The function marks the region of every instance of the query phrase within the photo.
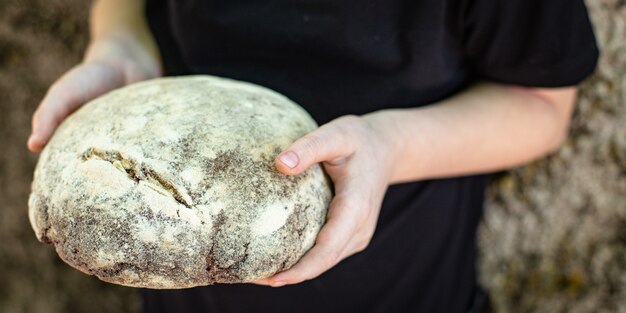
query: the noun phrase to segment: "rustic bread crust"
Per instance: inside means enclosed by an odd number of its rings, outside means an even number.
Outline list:
[[[134,84],[107,94],[89,103],[73,114],[62,124],[42,153],[36,168],[29,204],[30,221],[39,240],[54,245],[59,256],[73,267],[111,283],[144,288],[185,288],[208,284],[248,282],[266,277],[290,267],[312,246],[323,223],[332,194],[330,182],[318,164],[295,178],[277,173],[273,163],[275,156],[295,140],[318,127],[309,115],[289,99],[268,89],[248,83],[208,76],[188,76],[175,78],[162,78]]]

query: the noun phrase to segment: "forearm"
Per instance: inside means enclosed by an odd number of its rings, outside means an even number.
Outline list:
[[[145,70],[148,69],[160,71],[160,57],[156,43],[149,29],[145,15],[145,0],[99,0],[94,2],[91,12],[90,23],[90,43],[85,57],[86,61],[108,58],[112,55],[123,55],[130,58]]]
[[[568,125],[575,96],[575,88],[552,89],[548,92],[540,89],[526,89],[493,84],[481,84],[472,87],[458,95],[433,105],[411,109],[400,109],[380,111],[365,116],[366,120],[379,120],[376,124],[389,140],[396,157],[390,179],[390,184],[423,179],[447,177],[498,170],[513,167],[543,156],[557,148],[565,136]]]

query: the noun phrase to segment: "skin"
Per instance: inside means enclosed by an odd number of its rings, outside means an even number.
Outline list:
[[[34,152],[40,152],[58,126],[66,117],[85,103],[113,89],[135,82],[161,76],[160,58],[156,44],[149,31],[143,14],[144,6],[143,1],[113,0],[106,1],[95,1],[92,8],[90,21],[91,41],[82,62],[71,69],[62,76],[50,87],[42,101],[33,115],[32,124],[32,131],[27,144],[28,148]]]
[[[344,116],[334,120],[296,141],[276,158],[276,169],[287,175],[297,175],[316,163],[322,163],[335,185],[335,197],[330,206],[326,223],[318,235],[315,245],[301,260],[290,269],[254,283],[277,287],[297,283],[315,278],[346,258],[366,249],[374,233],[383,197],[390,184],[495,171],[520,165],[543,156],[557,149],[566,136],[576,96],[576,87],[554,88],[529,88],[485,82],[475,85],[448,99],[421,108],[381,110],[361,116]],[[108,0],[95,2],[91,17],[92,40],[84,60],[54,83],[34,114],[28,146],[32,152],[40,152],[58,125],[72,112],[86,102],[112,89],[141,80],[156,77],[161,74],[158,51],[145,23],[142,1]]]

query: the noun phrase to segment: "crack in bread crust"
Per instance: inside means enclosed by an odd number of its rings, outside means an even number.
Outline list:
[[[160,193],[172,197],[179,203],[188,208],[193,207],[193,202],[190,195],[180,187],[175,186],[173,183],[165,179],[155,171],[144,164],[140,164],[132,159],[126,156],[121,152],[117,151],[103,150],[91,147],[81,154],[82,161],[86,161],[92,159],[98,159],[106,161],[110,163],[117,169],[126,174],[137,183],[143,181],[147,183],[147,186]]]

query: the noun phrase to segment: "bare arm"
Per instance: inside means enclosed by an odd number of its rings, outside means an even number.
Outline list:
[[[145,10],[145,0],[99,0],[94,2],[91,12],[90,25],[91,43],[85,56],[86,61],[97,57],[106,52],[106,48],[102,47],[114,42],[122,49],[127,50],[136,56],[133,61],[139,62],[136,66],[144,67],[144,70],[158,71],[152,74],[160,74],[160,56],[156,45],[148,26],[144,12]]]
[[[385,127],[381,130],[394,144],[395,165],[391,174],[390,183],[394,183],[429,178],[436,178],[500,170],[519,165],[543,156],[559,147],[566,135],[576,96],[576,88],[572,87],[555,89],[525,88],[486,83],[477,85],[458,95],[438,104],[414,109],[379,111],[364,118],[374,120],[387,119],[386,123],[382,121],[373,124]]]
[[[156,45],[149,31],[144,15],[144,0],[98,0],[93,3],[90,22],[91,39],[83,61],[68,71],[51,86],[46,95],[33,115],[31,136],[28,141],[28,148],[35,153],[41,151],[52,135],[57,126],[71,113],[88,101],[106,92],[133,82],[155,77],[161,74],[160,59]]]
[[[317,237],[315,246],[291,269],[255,283],[276,286],[296,283],[316,277],[345,258],[366,248],[374,232],[383,197],[388,185],[394,183],[491,171],[519,165],[542,156],[556,149],[565,137],[573,107],[576,91],[575,87],[552,89],[526,88],[489,83],[474,86],[455,96],[435,104],[421,108],[384,110],[361,116],[345,116],[332,121],[298,140],[277,158],[276,165],[281,172],[290,175],[297,175],[314,163],[321,162],[335,183],[335,197],[330,205],[327,222]]]

